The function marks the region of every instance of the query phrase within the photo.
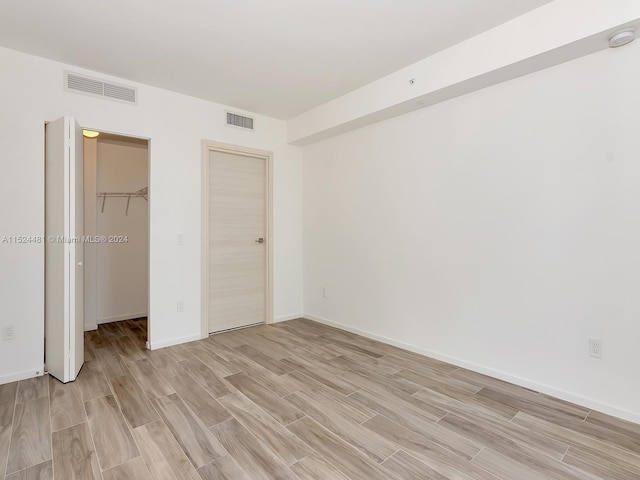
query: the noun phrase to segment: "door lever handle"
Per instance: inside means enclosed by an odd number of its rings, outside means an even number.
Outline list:
[[[255,240],[255,243],[263,244],[264,242],[264,238],[259,238]]]

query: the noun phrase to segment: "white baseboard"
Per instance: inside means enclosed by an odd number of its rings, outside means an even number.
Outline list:
[[[604,403],[566,391],[507,373],[433,351],[366,331],[310,314],[304,314],[303,317],[314,321],[391,345],[463,368],[546,394],[581,406],[636,423],[640,424],[640,413],[635,413]]]
[[[93,324],[89,325],[85,325],[84,327],[84,331],[92,331],[97,330],[98,327],[97,324]]]
[[[26,371],[0,376],[0,385],[18,381],[36,377],[44,375],[44,366],[33,369]]]
[[[292,320],[299,318],[301,318],[305,315],[301,313],[284,315],[276,317],[275,317],[272,323],[277,323],[285,321]]]
[[[142,312],[138,313],[134,313],[116,316],[103,318],[98,320],[98,325],[100,324],[109,323],[126,320],[134,319],[148,316],[147,312]]]
[[[150,350],[154,350],[180,344],[202,339],[200,334],[193,335],[157,342],[153,342],[149,343]]]

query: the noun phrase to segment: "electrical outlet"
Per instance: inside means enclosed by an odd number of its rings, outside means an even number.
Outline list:
[[[602,341],[603,340],[590,338],[589,341],[589,353],[591,357],[600,358],[602,358]]]
[[[178,233],[176,237],[176,243],[179,247],[180,246],[184,245],[184,234],[182,233]]]
[[[10,325],[5,325],[3,329],[3,339],[6,340],[10,340],[14,339],[15,333],[15,326],[12,324],[8,324]]]
[[[326,286],[322,288],[322,296],[323,298],[327,298],[328,297],[327,288]]]
[[[184,312],[184,302],[183,300],[179,300],[177,301],[177,305],[176,307],[177,313],[180,313]]]

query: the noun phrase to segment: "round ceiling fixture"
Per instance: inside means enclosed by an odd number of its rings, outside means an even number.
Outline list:
[[[83,130],[83,136],[87,138],[95,138],[99,136],[99,132],[87,130]]]
[[[634,41],[635,37],[635,31],[632,29],[626,29],[614,33],[614,34],[609,37],[609,44],[610,48],[615,48],[626,45]]]

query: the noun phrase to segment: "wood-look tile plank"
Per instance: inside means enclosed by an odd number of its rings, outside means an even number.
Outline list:
[[[52,460],[47,461],[42,463],[28,468],[7,476],[5,480],[53,480],[53,473]]]
[[[412,395],[414,397],[441,409],[447,411],[457,414],[461,416],[470,415],[481,418],[492,423],[495,419],[499,419],[507,423],[513,416],[512,410],[508,416],[507,416],[480,402],[476,402],[474,395],[467,395],[464,401],[434,390],[425,388]]]
[[[142,457],[137,457],[121,465],[112,468],[102,473],[103,480],[153,480]]]
[[[179,364],[184,370],[190,376],[215,398],[218,398],[233,392],[233,388],[217,374],[203,363],[197,358],[191,358],[191,359],[179,362]]]
[[[481,387],[463,381],[441,373],[424,369],[419,373],[406,369],[396,372],[395,376],[412,382],[425,388],[429,389],[435,386],[442,388],[449,386],[465,391],[470,394],[474,394],[481,390]]]
[[[441,425],[418,415],[401,407],[397,407],[393,405],[386,407],[375,400],[375,395],[372,395],[367,392],[358,392],[368,400],[368,405],[377,408],[380,414],[385,415],[396,423],[412,431],[423,438],[443,447],[460,456],[469,460],[475,456],[484,446],[475,439],[464,436]]]
[[[109,379],[126,375],[129,373],[124,361],[113,346],[110,346],[94,350],[95,355],[102,368],[104,375]]]
[[[388,480],[396,477],[392,473],[387,471],[354,448],[309,418],[303,418],[289,425],[288,428],[297,436],[351,480]]]
[[[566,464],[576,468],[581,471],[590,472],[604,479],[627,480],[637,480],[640,476],[637,469],[634,471],[629,470],[618,463],[612,458],[598,452],[589,451],[575,447],[570,447],[569,450],[562,460]],[[640,468],[640,458],[637,466]]]
[[[224,378],[230,383],[239,391],[284,425],[286,425],[305,416],[299,411],[288,404],[282,401],[280,397],[245,374],[241,373]]]
[[[279,361],[265,354],[249,345],[242,345],[234,349],[248,358],[264,367],[277,375],[283,375],[294,370],[294,369]]]
[[[143,349],[137,346],[133,340],[128,336],[124,336],[119,338],[113,339],[111,342],[115,350],[124,358],[130,361],[142,360],[146,358],[146,356],[143,352]]]
[[[97,330],[91,333],[95,333],[89,336],[89,342],[93,350],[106,347],[111,346],[111,341],[102,334]]]
[[[378,359],[363,355],[349,352],[348,354],[342,354],[327,360],[327,363],[343,370],[350,370],[356,367],[360,367],[365,366],[376,369],[385,374],[392,375],[400,371],[400,369],[395,367],[381,364]]]
[[[170,378],[182,374],[183,370],[178,364],[179,359],[167,348],[156,350],[150,350],[146,351],[146,355],[149,360],[162,376],[166,378]]]
[[[401,450],[400,450],[382,464],[384,467],[404,480],[451,480],[453,477],[446,476],[428,466],[414,457]],[[468,480],[473,480],[472,478],[460,473],[458,478]]]
[[[206,427],[210,427],[227,420],[231,418],[231,414],[215,399],[196,382],[189,374],[171,378],[170,377],[169,382],[184,401],[191,409]]]
[[[524,466],[545,475],[549,478],[560,479],[581,478],[573,469],[560,463],[558,459],[554,459],[546,455],[540,455],[539,452],[515,441],[510,437],[495,432],[490,426],[486,428],[452,414],[449,414],[438,422],[444,426],[463,435],[467,435],[481,442],[494,452],[501,454],[516,460]]]
[[[234,418],[211,428],[211,431],[226,450],[251,479],[261,479],[296,480],[295,475],[277,457],[252,435]]]
[[[299,384],[296,391],[300,390],[320,401],[330,406],[344,416],[354,422],[359,424],[374,416],[376,412],[360,403],[354,401],[352,397],[343,395],[337,392],[333,389],[315,380],[300,372],[293,372],[287,376]]]
[[[0,385],[0,406],[6,403],[10,403],[12,405],[15,403],[16,395],[17,394],[18,382],[11,382],[13,383],[4,384]]]
[[[128,332],[128,336],[135,340],[137,340],[140,344],[144,346],[147,339],[148,328],[146,324],[144,325],[135,325],[130,328]]]
[[[640,439],[634,438],[616,430],[609,429],[593,423],[584,421],[578,417],[546,407],[548,402],[534,403],[530,401],[517,399],[504,393],[495,391],[488,389],[483,389],[477,395],[483,395],[494,400],[517,406],[521,411],[563,427],[565,427],[578,433],[582,433],[610,444],[627,450],[631,452],[640,452]]]
[[[49,397],[42,397],[38,399],[16,404],[12,428],[11,439],[6,472],[8,474],[39,464],[51,459],[51,442]]]
[[[264,354],[269,356],[277,360],[282,360],[290,355],[290,350],[282,345],[267,338],[258,336],[252,329],[244,329],[234,332],[239,340],[243,340],[242,344],[234,348],[234,350],[243,345],[247,344],[252,346]]]
[[[413,396],[420,399],[424,393],[432,394],[438,394],[447,403],[460,405],[464,405],[468,408],[475,410],[481,413],[487,412],[493,415],[497,415],[507,420],[512,419],[519,411],[514,407],[476,394],[472,394],[465,390],[452,385],[435,384],[429,388],[418,391]],[[450,402],[443,397],[448,397],[454,401]]]
[[[120,322],[109,322],[98,325],[98,331],[101,336],[110,340],[120,337],[126,334],[124,330],[120,326]]]
[[[526,395],[525,390],[518,395],[511,394],[501,391],[484,388],[477,393],[477,396],[490,399],[508,406],[510,406],[519,411],[522,411],[544,419],[558,420],[569,419],[585,420],[588,413],[588,409],[568,408],[560,402],[537,394]]]
[[[4,478],[6,471],[7,461],[9,452],[12,429],[12,424],[13,416],[11,416],[11,422],[7,425],[0,425],[0,479]]]
[[[550,480],[547,476],[529,468],[513,459],[494,451],[490,449],[484,449],[473,461],[473,463],[503,479],[534,480]]]
[[[435,418],[431,415],[422,414],[419,410],[409,410],[400,406],[396,403],[380,399],[378,395],[362,390],[349,396],[350,400],[361,405],[365,408],[369,408],[372,413],[367,420],[378,414],[382,415],[397,423],[410,429],[418,429],[423,425],[427,425],[432,424],[441,417]]]
[[[100,480],[101,477],[100,470],[87,423],[82,423],[54,432],[52,437],[53,453],[53,466],[56,478],[61,479],[94,480]]]
[[[451,476],[459,472],[469,476],[475,480],[496,480],[496,476],[474,465],[469,461],[431,441],[426,439],[421,435],[382,416],[379,415],[362,424],[384,438],[398,445],[403,449],[408,451],[422,459],[432,468],[446,476]]]
[[[160,419],[159,418],[148,399],[133,376],[128,375],[110,379],[111,386],[116,399],[117,399],[121,411],[128,424],[132,429]]]
[[[220,341],[221,336],[217,334],[216,335],[212,335],[201,341],[203,346],[220,358],[229,363],[232,367],[236,359],[242,356],[230,346],[225,343]],[[229,374],[240,373],[238,371]]]
[[[380,463],[397,451],[395,446],[360,425],[352,421],[321,401],[317,401],[302,390],[284,398],[288,402],[329,431],[355,448],[375,462]]]
[[[84,361],[90,361],[95,360],[95,355],[94,350],[92,346],[85,336],[84,347]]]
[[[277,330],[272,328],[267,332],[262,332],[261,335],[273,341],[276,341],[285,346],[289,345],[290,346],[300,348],[307,351],[313,355],[328,360],[332,359],[338,356],[336,352],[329,349],[317,342],[307,340],[287,331],[283,329]]]
[[[162,349],[168,351],[178,362],[192,358],[191,352],[183,344],[179,344],[173,346]]]
[[[213,371],[221,377],[223,377],[242,372],[234,363],[223,358],[213,351],[215,349],[208,344],[200,341],[197,348],[193,350],[193,355],[195,356]]]
[[[198,469],[198,473],[203,480],[251,480],[248,476],[231,456],[227,455],[216,460],[205,466]]]
[[[169,385],[168,380],[164,378],[147,358],[127,363],[129,370],[149,399],[154,399],[175,393],[175,390]]]
[[[593,456],[602,456],[627,470],[637,473],[640,478],[640,452],[633,452],[619,448],[596,438],[583,433],[579,433],[563,426],[557,425],[524,413],[519,413],[512,421],[512,423],[537,433],[542,434],[552,439],[565,443],[571,447],[576,447],[581,451]],[[566,461],[570,461],[571,457],[565,457]]]
[[[76,380],[77,381],[81,391],[84,402],[111,394],[110,388],[101,366],[97,360],[85,362]]]
[[[0,385],[0,400],[3,400],[0,404],[0,479],[4,478],[6,469],[11,437],[15,406],[15,401],[17,389],[17,381],[9,384]]]
[[[192,412],[177,394],[173,394],[153,400],[153,404],[160,415],[180,445],[195,467],[199,468],[226,454],[224,449]]]
[[[385,355],[384,354],[370,350],[362,346],[360,346],[354,341],[346,341],[336,338],[332,338],[330,343],[338,345],[347,350],[350,351],[375,358],[379,358]]]
[[[395,352],[388,354],[378,360],[380,364],[396,368],[399,370],[408,369],[417,373],[434,372],[438,372],[444,374],[450,374],[458,369],[455,366],[427,357],[410,352],[397,350]]]
[[[481,389],[484,388],[489,388],[509,394],[521,395],[525,392],[535,395],[539,392],[515,385],[496,378],[490,377],[483,374],[462,368],[457,368],[449,374],[453,378],[455,378],[477,386]]]
[[[636,423],[631,422],[602,413],[595,411],[590,411],[586,419],[586,421],[604,428],[614,430],[623,435],[627,436],[640,443],[640,425]]]
[[[20,403],[48,396],[48,376],[44,375],[24,380],[18,381],[16,403]]]
[[[296,437],[271,416],[242,394],[238,392],[219,399],[220,403],[248,430],[268,448],[286,465],[290,465],[310,454],[311,450],[307,447]]]
[[[326,460],[314,452],[291,466],[292,471],[298,476],[300,480],[350,480],[346,476],[330,463]]]
[[[139,456],[139,452],[113,394],[91,400],[85,403],[85,407],[89,422],[89,426],[94,442],[101,468],[106,470]]]
[[[241,329],[239,330],[231,331],[215,334],[209,336],[210,341],[214,343],[222,346],[229,349],[233,349],[237,347],[246,343],[245,336],[238,337],[237,333],[247,329]]]
[[[505,440],[508,445],[514,442],[534,449],[557,460],[562,460],[568,449],[568,445],[549,437],[519,426],[505,420],[499,417],[486,417],[473,412],[461,411],[462,412],[453,411],[438,422],[443,425],[460,432],[467,432],[462,434],[474,439],[482,438],[483,436],[474,431],[474,428],[480,428],[487,432],[500,436],[500,438]],[[469,430],[465,430],[465,425],[469,426]]]
[[[360,373],[350,371],[340,375],[352,383],[358,385],[378,398],[384,401],[385,404],[389,404],[394,408],[400,408],[417,416],[436,421],[445,415],[447,411],[400,391],[389,385],[373,381],[366,376]]]
[[[143,458],[154,480],[201,480],[196,470],[167,427],[161,420],[132,430],[134,437],[140,449]]]
[[[273,392],[282,397],[299,390],[299,385],[288,375],[279,376],[270,371],[258,364],[246,358],[240,357],[233,361],[238,368],[240,373],[244,373]]]
[[[49,375],[50,409],[52,432],[88,421],[87,420],[81,390],[78,382],[71,382],[64,384]]]
[[[344,395],[348,395],[358,390],[359,388],[342,377],[340,376],[336,376],[337,371],[332,372],[323,367],[303,359],[297,357],[295,358],[290,357],[283,360],[286,365],[329,387]]]
[[[375,368],[368,366],[361,366],[355,365],[349,370],[351,371],[366,376],[371,381],[386,385],[402,392],[408,395],[411,395],[420,390],[422,386],[398,376],[386,374],[376,370]]]

